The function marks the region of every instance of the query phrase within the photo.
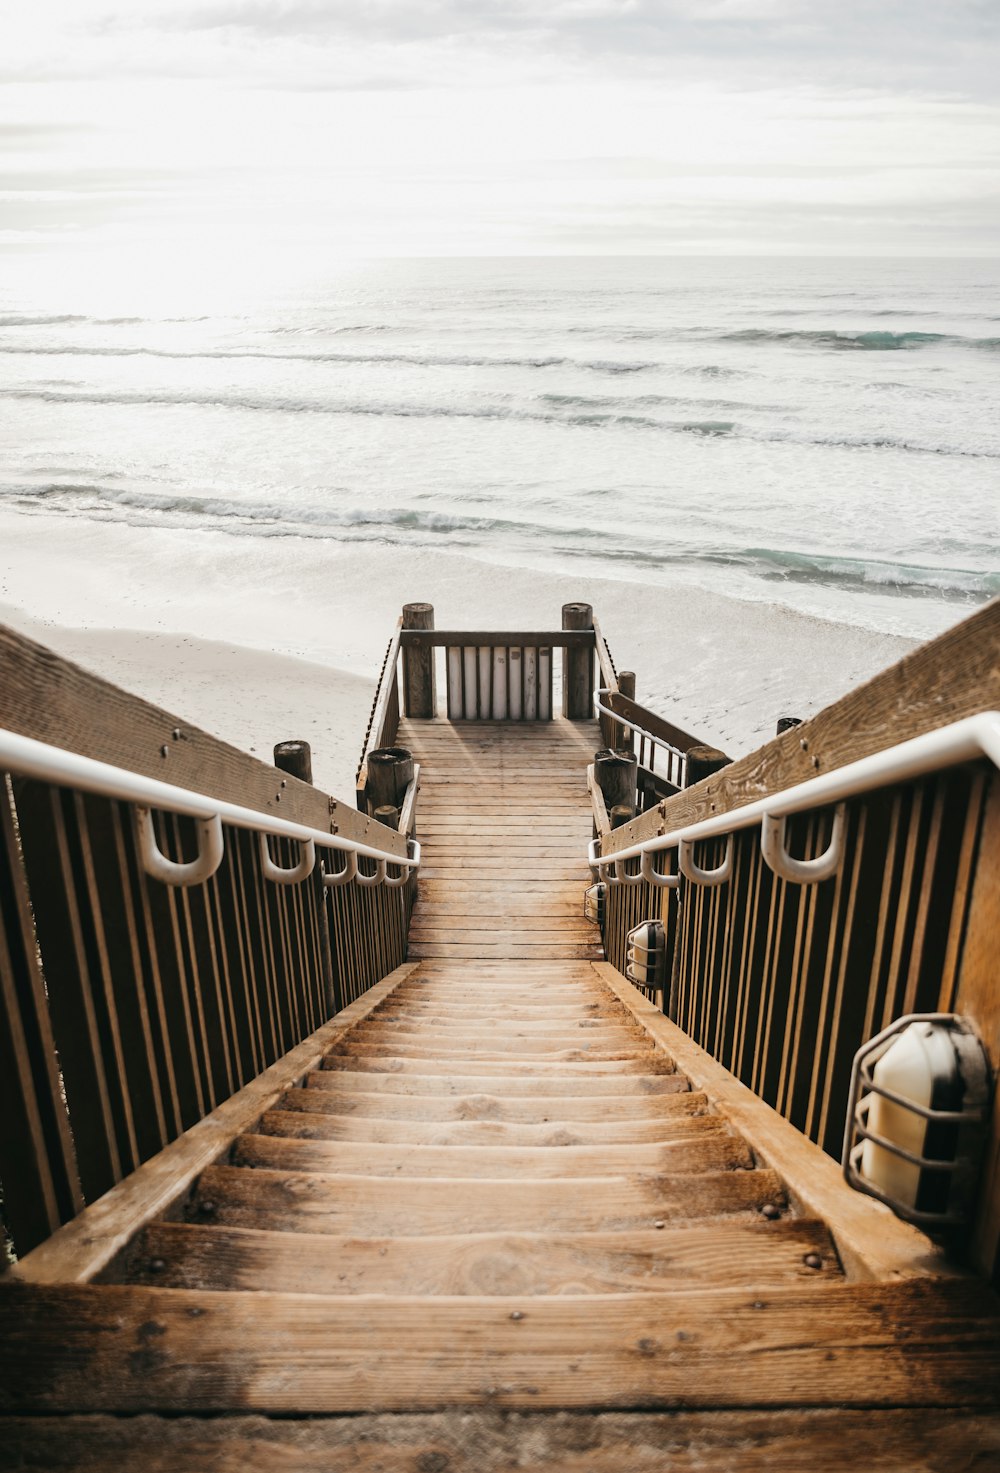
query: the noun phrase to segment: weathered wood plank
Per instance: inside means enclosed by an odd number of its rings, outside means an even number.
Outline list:
[[[624,1096],[618,1091],[610,1095],[600,1095],[590,1086],[584,1095],[540,1094],[522,1098],[484,1089],[469,1094],[453,1096],[392,1095],[385,1093],[356,1094],[318,1087],[316,1076],[310,1076],[311,1088],[286,1093],[281,1100],[281,1108],[385,1119],[446,1121],[465,1120],[494,1120],[528,1124],[551,1121],[651,1120],[665,1115],[702,1113],[705,1096],[682,1088],[655,1094]],[[499,1090],[502,1086],[500,1079],[483,1081]]]
[[[255,1128],[262,1133],[305,1139],[359,1141],[436,1146],[541,1146],[594,1145],[606,1150],[612,1144],[654,1144],[690,1138],[703,1138],[729,1130],[720,1116],[666,1116],[651,1120],[579,1122],[555,1121],[527,1124],[514,1124],[490,1121],[431,1122],[356,1118],[290,1109],[276,1108],[265,1113]]]
[[[202,1173],[189,1209],[191,1219],[285,1231],[327,1232],[387,1236],[506,1230],[523,1231],[600,1231],[652,1227],[657,1219],[672,1222],[760,1211],[765,1204],[783,1201],[781,1181],[773,1171],[742,1170],[687,1176],[635,1172],[621,1177],[577,1178],[570,1180],[493,1180],[409,1179],[403,1192],[392,1179],[214,1166]]]
[[[127,1286],[8,1286],[0,1305],[7,1364],[0,1388],[0,1405],[18,1411],[252,1410],[288,1413],[406,1409],[479,1404],[535,1408],[881,1406],[995,1407],[1000,1318],[979,1284],[893,1285],[774,1289],[761,1298],[751,1291],[603,1296],[599,1315],[591,1301],[574,1296],[439,1298],[431,1315],[422,1298],[215,1293]],[[580,1337],[581,1315],[587,1316],[588,1335]]]
[[[419,1094],[464,1094],[488,1091],[511,1097],[536,1094],[593,1096],[600,1095],[623,1098],[687,1092],[687,1078],[666,1067],[661,1073],[598,1071],[579,1066],[517,1072],[499,1066],[489,1069],[471,1068],[460,1073],[450,1066],[434,1061],[408,1061],[408,1068],[383,1068],[378,1060],[343,1060],[346,1067],[310,1073],[305,1080],[308,1087],[336,1093],[379,1092]]]
[[[141,1416],[124,1419],[111,1416],[10,1418],[5,1431],[14,1465],[54,1473],[107,1473],[108,1468],[138,1466],[146,1473],[326,1473],[511,1473],[529,1449],[532,1473],[663,1473],[841,1473],[849,1465],[891,1473],[985,1473],[1000,1462],[1000,1416],[959,1410],[821,1410],[657,1413],[511,1412],[481,1408],[438,1413],[312,1417],[304,1420],[250,1416],[211,1418]]]
[[[617,1145],[612,1157],[605,1149],[586,1146],[491,1147],[422,1145],[401,1147],[374,1143],[354,1144],[249,1133],[236,1139],[231,1154],[231,1164],[250,1168],[406,1178],[486,1178],[514,1177],[540,1180],[553,1178],[619,1176],[635,1171],[677,1174],[751,1169],[753,1163],[751,1153],[739,1137],[729,1134],[649,1145]]]
[[[732,1221],[641,1232],[546,1235],[493,1233],[422,1238],[360,1239],[163,1223],[147,1227],[125,1257],[104,1276],[104,1282],[137,1282],[165,1288],[215,1289],[293,1293],[445,1295],[535,1295],[689,1291],[802,1283],[820,1289],[843,1280],[828,1232],[821,1223],[789,1219],[773,1223]],[[818,1269],[804,1263],[808,1254],[819,1259]]]
[[[593,634],[591,630],[521,631],[474,631],[406,629],[400,634],[403,648],[436,647],[493,647],[526,648],[549,646],[586,649],[593,647]],[[493,725],[498,723],[484,722],[481,725]]]

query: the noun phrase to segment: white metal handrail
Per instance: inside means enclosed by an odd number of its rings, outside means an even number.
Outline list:
[[[207,864],[216,857],[215,832],[221,823],[257,833],[298,840],[301,844],[344,852],[351,856],[373,859],[382,867],[375,874],[384,874],[385,863],[415,871],[420,866],[420,845],[411,839],[413,854],[395,855],[371,845],[204,795],[43,743],[0,728],[0,771],[10,771],[36,780],[138,805],[138,825],[145,867],[150,874],[173,884],[198,883],[216,870],[222,855],[210,870]],[[208,850],[192,863],[193,871],[166,859],[151,840],[152,826],[141,815],[151,809],[187,816],[203,822],[207,839],[212,829]],[[158,873],[157,854],[163,865],[184,869],[195,878],[167,879],[168,869]],[[151,839],[143,840],[144,829]]]
[[[618,883],[618,864],[635,859],[654,855],[699,840],[730,834],[761,824],[770,837],[763,855],[786,878],[808,883],[827,877],[835,872],[843,852],[843,810],[836,815],[830,849],[816,861],[793,861],[784,849],[783,824],[775,823],[790,815],[830,804],[837,804],[884,786],[915,780],[954,765],[984,757],[1000,768],[1000,712],[992,711],[974,715],[799,784],[784,791],[635,844],[604,857],[596,855],[596,842],[590,846],[589,862],[607,883]]]
[[[609,688],[598,687],[592,694],[598,712],[630,730],[640,737],[639,766],[646,766],[642,759],[645,754],[641,744],[649,742],[651,750],[651,758],[648,770],[655,775],[660,775],[673,786],[680,788],[685,787],[686,754],[664,738],[656,736],[640,725],[603,704],[601,697],[613,694]],[[662,774],[657,774],[656,763],[656,754],[658,747],[666,753],[666,771]]]

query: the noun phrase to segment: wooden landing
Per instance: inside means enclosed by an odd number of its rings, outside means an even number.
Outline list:
[[[189,1191],[142,1226],[92,1282],[53,1283],[53,1273],[10,1275],[1,1293],[0,1467],[89,1472],[135,1466],[146,1472],[437,1473],[527,1468],[547,1473],[619,1473],[620,1469],[837,1473],[861,1460],[884,1473],[1000,1467],[996,1387],[1000,1326],[991,1295],[971,1279],[853,1282],[824,1215],[809,1211],[743,1128],[740,1101],[684,1057],[635,991],[594,961],[595,933],[581,918],[590,820],[584,783],[558,776],[545,748],[557,742],[560,774],[584,771],[597,730],[554,722],[554,736],[535,728],[414,726],[401,733],[423,764],[420,828],[425,857],[412,951],[420,957],[351,1008],[349,1024],[303,1061],[203,1158]]]
[[[411,923],[409,957],[414,958],[526,961],[591,960],[603,957],[595,928],[582,918],[582,896],[590,877],[585,857],[593,826],[585,769],[602,743],[597,722],[569,722],[559,717],[548,723],[402,721],[397,739],[422,766],[417,822],[423,853],[420,895]]]

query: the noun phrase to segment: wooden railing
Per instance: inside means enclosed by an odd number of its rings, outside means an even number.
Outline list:
[[[758,828],[733,834],[733,872],[728,882],[711,888],[681,878],[678,890],[613,885],[604,917],[608,959],[623,971],[625,932],[642,918],[663,917],[672,961],[664,1009],[690,1036],[797,1127],[839,1159],[843,1138],[851,1062],[860,1045],[900,1015],[923,1011],[957,1012],[973,1019],[997,1068],[1000,1061],[997,967],[1000,954],[1000,776],[989,762],[972,761],[934,775],[859,796],[847,802],[843,859],[833,879],[806,885],[777,877],[762,859]],[[995,603],[815,717],[602,838],[602,856],[728,812],[1000,703],[1000,603]],[[982,1270],[994,1273],[1000,1229],[999,1129],[993,1120],[993,1162],[973,1239],[972,1255]],[[788,852],[801,858],[822,854],[831,836],[831,809],[815,809],[788,820]],[[697,863],[706,870],[722,863],[727,840],[719,838],[697,845]],[[660,854],[658,868],[677,861]]]
[[[594,626],[600,682],[598,696],[598,714],[604,746],[612,750],[635,752],[637,759],[637,808],[641,813],[681,789],[692,785],[728,761],[726,755],[635,700],[635,676],[633,672],[618,673],[602,630],[595,617]]]
[[[372,751],[391,746],[396,738],[400,716],[399,661],[403,618],[399,619],[391,638],[382,664],[356,775],[357,806],[360,811],[367,812],[368,759]]]
[[[259,833],[225,824],[223,860],[207,882],[182,886],[151,879],[144,866],[131,803],[43,780],[0,765],[0,1117],[3,1123],[0,1168],[5,1218],[22,1253],[167,1145],[404,960],[413,886],[326,887],[323,871],[342,862],[328,847],[301,882],[278,884],[265,876]],[[78,668],[29,640],[0,628],[0,729],[196,794],[309,828],[398,857],[407,855],[406,839],[286,772],[268,766]],[[194,819],[163,811],[153,815],[157,842],[168,859],[189,860],[198,849]],[[300,844],[280,836],[269,840],[271,862],[290,869],[299,861]],[[360,859],[363,875],[374,863]]]

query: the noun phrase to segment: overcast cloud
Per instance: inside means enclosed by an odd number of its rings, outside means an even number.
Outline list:
[[[1000,210],[1000,7],[995,0],[842,0],[837,6],[810,0],[411,0],[207,0],[204,4],[141,0],[118,6],[86,0],[19,1],[5,21],[0,70],[0,245],[227,250],[234,237],[283,251],[305,245],[336,253],[673,252],[996,253]]]

